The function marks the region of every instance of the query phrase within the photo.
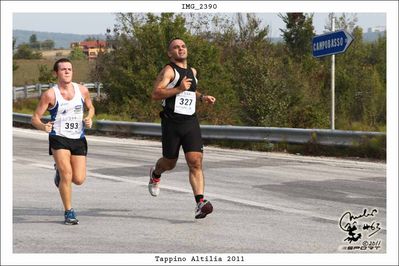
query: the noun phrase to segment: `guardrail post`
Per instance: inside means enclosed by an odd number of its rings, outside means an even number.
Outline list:
[[[25,99],[28,98],[28,86],[26,85],[24,85],[24,97]]]
[[[95,83],[94,81],[94,88],[96,88],[97,96],[98,99],[100,96],[100,84],[97,80]]]
[[[40,99],[40,97],[42,93],[42,86],[39,82],[37,85],[36,83],[36,90],[38,90],[38,96]]]
[[[101,91],[100,87],[100,83],[99,82],[95,82],[95,86],[97,91],[97,99],[101,98],[100,97],[100,89]]]
[[[17,91],[16,93],[16,87],[13,87],[13,101],[15,102],[17,99],[17,94],[16,96]]]

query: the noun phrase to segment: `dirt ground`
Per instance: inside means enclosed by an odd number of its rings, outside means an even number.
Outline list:
[[[43,56],[43,58],[48,59],[54,60],[55,58],[64,57],[68,57],[71,51],[70,49],[58,49],[60,50],[55,50],[41,51]]]

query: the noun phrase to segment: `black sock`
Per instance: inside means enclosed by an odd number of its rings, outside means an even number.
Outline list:
[[[202,201],[203,201],[204,196],[201,194],[197,195],[195,195],[195,199],[196,203],[198,203]]]
[[[153,170],[152,175],[152,177],[155,178],[159,179],[160,177],[161,179],[161,175],[156,174]]]

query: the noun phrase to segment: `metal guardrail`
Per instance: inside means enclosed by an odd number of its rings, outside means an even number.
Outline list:
[[[258,141],[274,143],[279,143],[302,144],[311,143],[334,146],[355,146],[366,142],[375,138],[386,138],[386,134],[381,132],[351,131],[323,129],[276,128],[270,127],[224,126],[200,125],[203,139],[216,140]],[[160,124],[154,123],[130,122],[97,120],[93,127],[92,131],[101,133],[128,134],[146,136],[150,136],[161,137],[161,128]],[[13,121],[24,124],[30,124],[32,115],[13,113]],[[51,116],[45,116],[42,121],[49,121]]]
[[[27,85],[20,87],[13,87],[13,100],[16,101],[17,99],[24,98],[39,97],[41,94],[43,90],[46,90],[54,86],[54,83],[44,84],[37,83],[39,84],[31,85]],[[95,89],[97,96],[101,95],[101,89],[103,88],[103,84],[98,82],[93,82],[95,83],[80,83],[80,84],[85,86],[90,90],[91,88],[91,90]]]

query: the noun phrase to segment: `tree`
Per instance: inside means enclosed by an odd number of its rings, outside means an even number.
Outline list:
[[[84,41],[95,41],[98,39],[92,36],[90,36],[86,38],[85,37]]]
[[[255,45],[262,42],[266,40],[267,35],[269,32],[269,27],[267,26],[261,29],[261,22],[259,18],[257,18],[255,14],[249,13],[246,14],[246,20],[240,12],[236,16],[238,24],[238,44],[244,48],[248,48],[252,45]]]
[[[41,49],[46,50],[50,50],[54,49],[55,43],[53,40],[47,39],[49,40],[46,40],[42,42],[41,43]]]
[[[38,42],[36,34],[33,34],[30,36],[29,43],[30,48],[35,49],[40,49],[40,42]]]
[[[31,47],[27,44],[21,44],[14,55],[14,59],[41,59],[42,57],[42,53],[38,52],[34,52]]]
[[[82,48],[78,47],[75,47],[71,50],[69,58],[72,60],[77,60],[86,59],[86,56],[83,51]]]
[[[279,16],[283,21],[286,25],[286,29],[279,29],[283,34],[283,38],[286,44],[291,55],[297,58],[301,58],[303,56],[307,56],[311,55],[312,49],[312,39],[314,35],[313,18],[313,14],[309,15],[302,13],[288,13],[285,15],[279,14]]]
[[[92,74],[96,79],[104,84],[104,89],[107,94],[108,108],[108,112],[113,113],[121,113],[128,114],[133,118],[141,120],[156,119],[159,106],[154,104],[150,98],[153,82],[159,71],[168,61],[166,54],[168,42],[172,37],[179,36],[183,38],[188,35],[184,27],[184,18],[181,16],[175,16],[170,13],[164,13],[159,16],[151,14],[120,13],[117,16],[118,23],[114,29],[107,31],[107,41],[111,46],[112,52],[102,54],[97,58],[95,70]]]
[[[112,46],[112,51],[101,55],[97,58],[95,70],[92,75],[96,80],[102,82],[107,96],[107,105],[109,113],[120,113],[129,114],[132,118],[143,121],[153,121],[159,119],[160,104],[150,100],[154,81],[158,73],[165,65],[169,61],[166,53],[169,41],[175,37],[184,39],[189,49],[189,64],[197,68],[201,91],[219,97],[220,101],[232,102],[231,84],[229,79],[224,76],[228,73],[221,66],[220,52],[215,45],[202,37],[192,35],[185,26],[186,22],[184,15],[169,13],[163,13],[158,16],[150,13],[146,14],[123,13],[118,15],[119,24],[112,30],[107,31],[107,42]],[[216,106],[212,109],[198,105],[202,109],[199,115],[208,122],[221,123],[231,121],[232,106]]]
[[[17,70],[19,67],[15,61],[13,61],[13,72]],[[13,37],[13,41],[12,45],[13,49],[13,54],[15,49],[16,43],[16,39],[17,38]]]
[[[29,39],[30,40],[30,44],[37,43],[37,38],[36,34],[32,34]]]
[[[331,22],[333,17],[335,18],[335,22],[334,27],[335,25],[335,30],[343,29],[348,31],[349,33],[353,33],[352,32],[356,26],[356,24],[358,20],[357,15],[356,13],[349,14],[343,13],[338,19],[334,13],[329,13],[328,17],[328,21],[326,23],[325,27],[326,32],[330,32],[332,31],[332,27]]]
[[[317,127],[322,128],[328,126],[328,115],[325,104],[323,94],[326,70],[322,61],[316,61],[312,56],[312,39],[314,35],[313,18],[313,14],[295,13],[288,13],[285,15],[279,15],[286,24],[286,30],[280,29],[283,34],[284,46],[277,56],[283,63],[284,67],[280,70],[285,74],[281,78],[285,80],[285,84],[287,92],[286,94],[289,98],[287,112],[288,119],[287,124],[292,127],[307,128]]]
[[[239,14],[227,21],[219,16],[163,13],[159,15],[124,13],[118,15],[118,23],[115,28],[107,30],[107,38],[108,50],[101,54],[96,61],[92,74],[93,80],[104,83],[104,90],[107,96],[101,105],[108,113],[141,121],[159,121],[160,105],[150,100],[154,80],[159,71],[168,61],[166,51],[169,40],[176,36],[184,39],[189,49],[189,64],[195,67],[198,72],[200,91],[214,95],[219,100],[211,108],[198,104],[200,120],[215,124],[229,124],[259,126],[271,126],[309,128],[329,128],[329,121],[331,97],[330,84],[330,61],[327,57],[313,58],[310,53],[313,30],[311,23],[312,16],[301,13],[286,16],[288,22],[292,23],[286,30],[286,42],[273,44],[268,38],[268,26],[263,26],[255,14]],[[378,130],[385,127],[386,120],[386,38],[383,37],[371,44],[362,41],[362,30],[353,26],[352,33],[355,39],[349,50],[336,56],[336,127],[340,129]],[[338,20],[339,25],[352,25],[347,18]]]
[[[56,78],[53,72],[53,70],[46,65],[42,64],[41,64],[39,65],[38,66],[39,71],[39,75],[38,79],[39,83],[54,83],[56,80]]]
[[[385,73],[381,73],[379,69],[385,61],[385,46],[378,47],[374,44],[365,43],[362,38],[363,33],[361,28],[355,27],[352,33],[354,40],[352,46],[344,53],[336,57],[336,82],[337,124],[347,129],[366,130],[378,130],[379,127],[384,127],[386,122],[386,92]],[[373,59],[381,56],[381,62]]]

